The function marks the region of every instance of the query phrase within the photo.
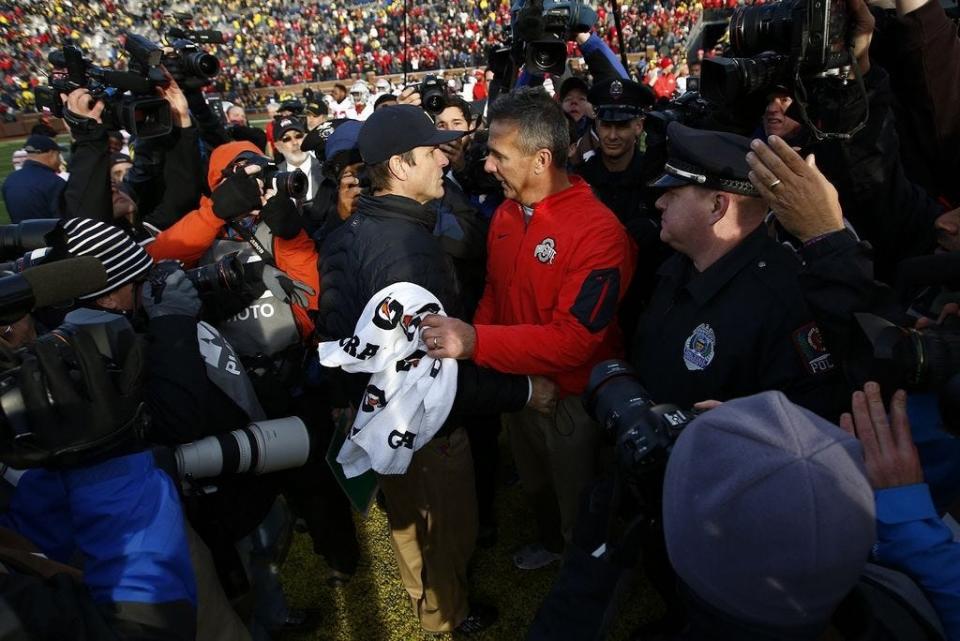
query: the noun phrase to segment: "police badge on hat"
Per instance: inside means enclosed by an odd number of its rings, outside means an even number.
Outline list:
[[[691,371],[704,370],[712,361],[715,355],[716,339],[714,331],[709,324],[703,323],[696,327],[684,343],[683,357],[686,368]]]
[[[620,80],[614,80],[611,84],[609,90],[609,96],[615,100],[618,100],[623,94],[624,89],[623,84]]]

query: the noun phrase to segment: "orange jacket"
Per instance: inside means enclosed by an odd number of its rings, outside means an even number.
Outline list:
[[[198,208],[158,235],[145,249],[155,260],[174,259],[181,261],[188,268],[192,268],[222,233],[225,222],[214,214],[211,200],[203,196]],[[308,284],[317,293],[310,297],[308,309],[292,306],[300,334],[305,339],[312,335],[314,327],[307,310],[317,310],[320,290],[320,282],[318,268],[318,255],[313,242],[302,229],[294,239],[286,240],[274,237],[271,251],[275,258],[277,267],[292,278]],[[241,152],[248,151],[261,155],[260,150],[250,142],[232,142],[215,148],[211,156],[208,181],[212,190],[220,181],[224,170]]]
[[[507,199],[494,214],[488,236],[488,266],[486,287],[474,319],[477,336],[474,362],[506,373],[543,375],[555,380],[564,396],[583,392],[593,365],[603,360],[623,356],[622,339],[615,313],[632,277],[636,260],[636,250],[616,216],[594,196],[589,186],[579,177],[570,176],[572,186],[537,203],[529,223],[525,223],[523,211],[517,202]]]

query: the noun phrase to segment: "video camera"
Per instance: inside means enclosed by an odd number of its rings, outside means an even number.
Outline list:
[[[172,121],[170,106],[166,100],[155,95],[155,87],[159,85],[155,78],[145,77],[136,73],[111,70],[96,66],[89,60],[84,58],[81,50],[73,45],[66,45],[62,49],[52,51],[47,57],[54,69],[50,77],[50,86],[37,88],[36,103],[38,109],[48,108],[56,117],[64,118],[64,105],[60,95],[69,94],[80,87],[88,89],[93,99],[103,101],[106,107],[102,117],[108,128],[126,130],[134,137],[146,139],[167,135],[171,131]]]
[[[202,51],[197,44],[185,38],[176,38],[165,48],[140,35],[128,32],[124,39],[124,48],[131,57],[130,68],[157,85],[165,84],[165,76],[160,68],[161,64],[183,90],[198,89],[211,83],[220,70],[220,63],[216,56]],[[221,32],[198,32],[209,35],[207,41],[223,44]],[[189,33],[173,27],[167,33],[171,35],[182,35]]]
[[[592,369],[585,393],[585,402],[588,411],[601,425],[605,433],[613,439],[618,468],[631,488],[642,494],[648,494],[650,479],[657,488],[664,473],[670,450],[680,433],[698,415],[692,410],[683,409],[671,404],[655,404],[639,380],[633,367],[623,361],[614,359],[601,362]]]
[[[702,62],[700,85],[701,94],[709,100],[728,107],[741,100],[779,88],[791,94],[796,101],[802,122],[817,139],[848,138],[861,129],[866,121],[865,113],[857,125],[838,133],[822,131],[808,113],[812,106],[825,113],[844,110],[834,99],[838,88],[846,85],[851,66],[855,72],[863,100],[866,105],[866,93],[853,53],[845,0],[783,0],[775,3],[740,7],[734,12],[729,25],[729,51],[734,57],[707,58]]]
[[[28,219],[15,224],[0,225],[0,260],[17,260],[27,252],[48,247],[50,243],[46,236],[57,229],[62,221],[58,219]],[[14,269],[7,269],[3,271],[21,271]]]
[[[540,75],[547,73],[561,75],[565,72],[568,34],[577,29],[588,29],[596,23],[597,15],[595,11],[581,0],[556,1],[552,0],[517,0],[511,8],[511,18],[513,42],[513,55],[518,64],[522,61],[528,72]]]

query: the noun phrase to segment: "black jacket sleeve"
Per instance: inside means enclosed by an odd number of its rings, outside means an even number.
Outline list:
[[[524,376],[501,373],[491,369],[480,367],[471,361],[458,361],[457,391],[450,417],[462,418],[479,415],[493,415],[505,412],[519,411],[525,407],[530,391],[528,379]]]
[[[113,204],[110,177],[110,160],[106,127],[102,125],[91,125],[86,131],[72,131],[75,138],[72,148],[69,169],[70,176],[63,193],[62,206],[62,214],[63,218],[76,217],[90,218],[109,224],[113,224]]]
[[[869,379],[871,364],[863,333],[854,317],[856,313],[872,313],[898,326],[910,326],[912,322],[899,303],[892,289],[874,280],[871,248],[846,231],[836,232],[802,248],[801,255],[805,263],[798,279],[806,302],[823,334],[825,342],[839,362],[848,382],[853,388],[858,389]]]
[[[949,19],[940,3],[932,0],[916,10],[891,22],[889,40],[892,47],[890,71],[896,91],[905,108],[902,117],[906,118],[911,129],[923,143],[921,148],[931,159],[929,165],[933,172],[933,186],[939,190],[933,196],[945,196],[955,204],[960,203],[960,183],[957,178],[960,167],[960,40],[955,22]]]
[[[900,144],[891,107],[892,95],[888,76],[880,66],[873,65],[864,80],[868,90],[870,114],[866,126],[848,142],[823,145],[817,152],[817,161],[824,173],[837,188],[844,213],[851,222],[859,235],[869,241],[876,251],[876,267],[878,278],[891,280],[896,264],[906,258],[927,253],[936,245],[934,222],[943,208],[924,191],[907,178],[900,156]]]
[[[141,210],[143,222],[148,223],[162,230],[171,226],[183,216],[196,208],[201,195],[205,177],[200,154],[198,129],[194,127],[184,128],[175,128],[168,139],[162,153],[162,195],[159,203],[153,210],[146,213]]]

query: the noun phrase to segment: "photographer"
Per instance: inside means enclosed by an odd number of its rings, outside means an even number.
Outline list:
[[[343,120],[333,126],[333,131],[326,140],[323,146],[325,158],[323,165],[323,176],[316,196],[310,204],[304,207],[304,221],[307,232],[319,247],[327,237],[356,211],[359,198],[363,188],[361,183],[365,175],[364,166],[357,147],[357,138],[361,125],[357,120]]]
[[[298,117],[279,118],[275,126],[275,147],[283,157],[283,162],[279,163],[279,170],[285,172],[299,170],[304,173],[308,181],[307,191],[301,202],[302,205],[312,202],[316,196],[323,178],[322,163],[314,156],[313,152],[300,149],[306,135],[306,124]]]
[[[197,128],[192,124],[186,98],[172,78],[168,76],[168,85],[156,91],[170,103],[174,126],[170,134],[159,141],[151,140],[148,148],[141,148],[131,169],[126,174],[122,189],[133,196],[138,208],[133,225],[123,225],[140,238],[150,234],[142,228],[144,224],[161,230],[169,227],[194,206],[200,195],[201,163]],[[88,90],[80,88],[61,98],[64,102],[64,114],[75,140],[70,161],[70,179],[64,192],[65,216],[91,216],[106,223],[115,223],[111,179],[111,157],[108,150],[107,130],[103,123],[104,103],[92,100]],[[147,167],[148,162],[157,166]]]
[[[141,397],[142,361],[138,343],[112,363],[99,353],[93,339],[81,332],[75,335],[45,335],[15,356],[5,349],[4,376],[13,378],[27,402],[21,417],[13,416],[7,407],[3,424],[29,430],[20,441],[4,443],[2,461],[18,468],[29,468],[19,476],[11,502],[0,521],[37,544],[46,556],[66,564],[79,553],[84,559],[83,581],[115,638],[91,631],[96,622],[88,611],[82,619],[66,619],[74,601],[63,577],[47,585],[58,592],[57,602],[44,603],[52,591],[30,592],[28,581],[10,574],[0,577],[4,594],[32,638],[69,638],[192,641],[196,636],[197,586],[188,549],[187,531],[174,482],[156,463],[139,438],[145,419]]]

